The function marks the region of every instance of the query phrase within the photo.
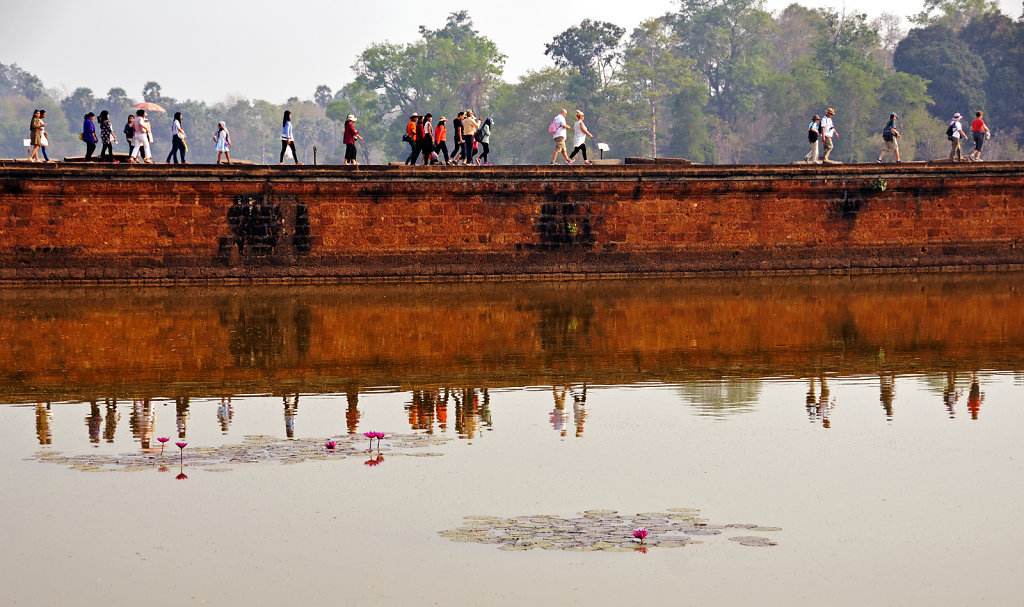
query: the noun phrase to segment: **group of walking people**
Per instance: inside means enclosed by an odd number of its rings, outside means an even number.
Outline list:
[[[430,112],[422,116],[415,112],[410,116],[402,140],[410,145],[410,153],[405,161],[405,165],[415,165],[422,155],[422,164],[473,165],[491,166],[489,159],[491,130],[494,123],[491,117],[487,117],[481,121],[474,114],[472,109],[458,112],[452,123],[453,145],[450,157],[447,142],[448,125],[446,116],[440,116],[435,127],[433,123],[433,116]]]
[[[828,158],[834,147],[834,142],[839,136],[833,122],[834,108],[828,107],[824,116],[814,115],[808,126],[808,140],[811,148],[804,157],[805,162],[818,164],[835,162]],[[875,162],[882,163],[887,153],[892,152],[896,162],[901,162],[899,147],[900,132],[897,127],[898,113],[892,112],[881,134],[884,146]],[[983,118],[984,112],[980,110],[975,113],[976,117],[970,124],[975,148],[965,160],[972,161],[982,161],[981,154],[985,143],[992,134]],[[949,161],[964,161],[961,152],[961,140],[969,139],[961,126],[963,117],[958,111],[952,117],[946,131],[947,138],[951,143]],[[820,159],[818,153],[819,141],[822,145],[823,153]]]

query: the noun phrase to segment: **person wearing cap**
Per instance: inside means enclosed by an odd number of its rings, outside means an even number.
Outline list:
[[[826,109],[825,116],[820,120],[821,136],[823,144],[823,152],[822,162],[827,163],[835,162],[829,158],[834,146],[833,140],[839,138],[838,133],[834,127],[832,118],[835,114],[835,110],[831,107]]]
[[[414,164],[416,156],[418,155],[419,149],[416,142],[416,130],[419,114],[414,112],[410,117],[406,127],[406,131],[402,140],[410,144],[411,151],[405,162],[406,165]]]
[[[805,162],[820,164],[821,162],[818,158],[819,141],[821,133],[821,119],[819,115],[815,114],[812,118],[808,126],[808,141],[811,147],[809,151],[804,157]]]
[[[353,114],[349,114],[344,125],[343,142],[345,146],[345,165],[356,165],[360,164],[356,160],[357,156],[357,152],[355,144],[355,140],[364,140],[355,128],[354,124],[357,119]]]
[[[962,129],[961,119],[962,115],[958,112],[953,115],[947,131],[951,130],[950,140],[951,142],[951,149],[949,157],[949,161],[962,161],[960,142],[962,138],[966,140],[966,135]]]
[[[445,165],[451,164],[449,157],[449,153],[446,141],[447,127],[447,120],[445,116],[441,116],[434,130],[434,154],[442,151]]]
[[[463,141],[463,159],[465,164],[469,165],[473,164],[473,160],[475,153],[474,147],[476,130],[481,126],[481,122],[475,119],[472,109],[467,109],[462,121]]]
[[[970,160],[981,161],[981,153],[985,142],[990,136],[990,131],[983,118],[983,112],[979,109],[976,113],[976,118],[971,122],[972,134],[975,144],[975,149],[969,157]]]
[[[885,156],[888,152],[892,151],[895,156],[896,162],[901,162],[898,144],[898,140],[901,136],[895,125],[895,121],[900,117],[895,113],[891,113],[889,120],[883,130],[882,135],[885,146],[877,159],[877,163],[882,163]]]

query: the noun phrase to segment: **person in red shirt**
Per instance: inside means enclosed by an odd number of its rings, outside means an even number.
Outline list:
[[[976,118],[972,121],[971,126],[972,133],[975,145],[975,149],[968,158],[973,161],[981,161],[981,154],[984,143],[990,136],[990,131],[983,119],[983,111],[976,111]]]
[[[357,119],[353,114],[348,114],[344,127],[343,143],[345,144],[345,165],[356,165],[360,164],[356,160],[357,156],[357,152],[355,144],[356,140],[363,140],[353,125]]]
[[[446,117],[441,116],[434,131],[434,153],[441,152],[444,158],[444,164],[450,164],[448,148],[446,142]]]
[[[419,117],[418,113],[413,113],[410,117],[406,127],[406,132],[403,138],[404,141],[410,144],[411,152],[404,163],[407,165],[411,165],[415,164],[415,160],[418,155],[419,151],[416,140],[416,128]]]

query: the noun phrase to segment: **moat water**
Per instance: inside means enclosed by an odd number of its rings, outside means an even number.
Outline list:
[[[155,288],[8,289],[0,291],[0,510],[4,524],[3,593],[11,605],[337,604],[342,605],[750,604],[909,605],[1018,604],[1024,585],[1024,443],[1024,274],[989,273],[842,277]]]

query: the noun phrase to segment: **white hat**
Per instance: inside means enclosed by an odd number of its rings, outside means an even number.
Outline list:
[[[357,119],[353,114],[349,114],[347,117],[347,120],[350,121],[356,121]]]
[[[958,112],[954,114],[953,117],[954,120],[958,120],[962,118],[962,115]]]

